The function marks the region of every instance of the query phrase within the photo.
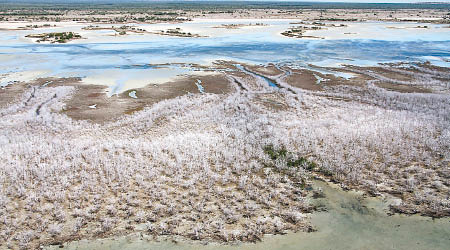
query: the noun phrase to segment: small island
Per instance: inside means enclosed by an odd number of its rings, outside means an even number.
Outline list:
[[[184,32],[180,29],[182,28],[176,28],[174,29],[169,29],[165,31],[163,30],[155,32],[152,33],[155,34],[168,36],[183,37],[195,37],[193,38],[208,37],[197,34],[193,34],[189,32]]]
[[[290,22],[290,24],[296,25],[300,24],[312,26],[327,27],[347,27],[347,25],[346,24],[342,24],[326,23],[316,21],[312,22],[303,21],[299,21],[297,22]]]
[[[217,28],[234,29],[239,29],[243,27],[261,26],[268,26],[268,24],[261,23],[257,23],[253,24],[251,23],[249,24],[222,24],[218,26],[214,26],[213,28]]]
[[[319,37],[313,36],[305,36],[304,33],[305,31],[310,30],[320,30],[323,28],[320,26],[296,26],[294,27],[290,27],[289,30],[282,32],[281,35],[294,38],[315,38],[324,39]]]
[[[56,25],[44,24],[40,25],[36,25],[36,24],[33,25],[29,24],[31,25],[27,25],[24,27],[18,27],[23,29],[26,30],[31,30],[39,28],[43,28],[56,27]]]
[[[81,29],[88,30],[111,30],[116,32],[115,36],[116,35],[125,35],[128,33],[137,33],[139,34],[146,33],[148,32],[144,29],[138,28],[131,26],[127,25],[123,25],[119,27],[114,26],[108,27],[103,27],[96,25],[90,25]]]
[[[38,43],[44,42],[57,43],[66,43],[69,41],[83,38],[79,34],[72,32],[53,32],[51,33],[32,34],[25,36],[28,38],[37,38],[39,39],[35,41]]]

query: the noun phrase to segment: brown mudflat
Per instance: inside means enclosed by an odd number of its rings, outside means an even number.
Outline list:
[[[145,107],[166,99],[170,99],[190,93],[200,93],[195,83],[198,79],[202,82],[201,84],[204,88],[205,93],[210,93],[221,94],[230,92],[232,89],[224,75],[218,74],[213,75],[197,76],[188,76],[182,77],[173,81],[161,84],[150,84],[144,87],[125,91],[125,92],[109,97],[107,93],[107,87],[100,85],[89,85],[77,84],[77,90],[73,96],[66,104],[65,114],[74,119],[81,120],[88,120],[99,123],[115,119],[125,114],[131,114],[136,111],[142,110]],[[136,99],[130,96],[131,91],[135,91]]]

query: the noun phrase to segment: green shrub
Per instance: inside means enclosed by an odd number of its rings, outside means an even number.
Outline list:
[[[268,145],[263,148],[265,153],[269,156],[271,160],[276,160],[281,158],[285,158],[287,163],[287,166],[291,168],[295,168],[300,167],[304,168],[307,170],[312,171],[317,170],[317,165],[315,162],[311,161],[306,158],[301,156],[299,157],[294,157],[292,153],[289,152],[283,147],[279,149],[275,149],[273,145],[269,144],[271,145]]]

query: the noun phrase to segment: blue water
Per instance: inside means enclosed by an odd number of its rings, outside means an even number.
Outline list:
[[[250,71],[239,64],[235,64],[236,68],[237,68],[242,71],[248,73],[252,74],[257,77],[263,80],[271,87],[278,88],[278,85],[273,81],[267,77],[264,76],[255,72]]]
[[[293,43],[242,43],[224,44],[215,46],[198,44],[194,46],[190,45],[184,45],[182,40],[174,44],[165,44],[149,42],[138,42],[122,44],[118,43],[92,44],[79,44],[75,45],[69,44],[57,45],[32,44],[12,46],[0,46],[0,54],[11,54],[5,51],[12,49],[22,49],[14,54],[24,56],[35,54],[39,55],[46,59],[59,62],[61,66],[70,68],[87,66],[97,68],[127,66],[134,64],[140,64],[151,63],[153,57],[166,58],[168,62],[172,59],[182,59],[186,62],[199,60],[209,57],[238,59],[260,63],[290,61],[315,62],[332,58],[350,58],[354,60],[383,61],[406,61],[415,59],[419,60],[422,56],[434,56],[444,58],[450,57],[450,41],[418,42],[401,42],[366,40],[338,40],[328,41],[300,40]]]
[[[433,63],[446,67],[450,67],[446,60],[450,59],[450,29],[436,28],[439,32],[421,34],[416,41],[410,37],[406,40],[401,37],[397,41],[393,40],[396,36],[389,36],[388,40],[377,39],[329,40],[309,40],[286,38],[275,34],[279,31],[290,25],[286,21],[276,25],[270,29],[262,29],[245,33],[235,33],[220,32],[218,36],[203,38],[181,38],[152,36],[147,39],[139,37],[133,41],[128,41],[100,42],[93,43],[83,39],[80,43],[58,44],[32,44],[19,39],[21,34],[13,34],[9,31],[0,31],[0,74],[17,70],[46,70],[50,76],[94,76],[102,73],[106,70],[113,70],[127,76],[131,73],[135,75],[144,72],[151,78],[152,72],[159,70],[150,64],[171,63],[190,63],[207,64],[215,60],[233,60],[239,62],[260,64],[269,63],[285,63],[302,65],[311,64],[323,66],[332,65],[337,63],[354,64],[374,64],[380,62],[413,61],[423,61],[433,59]],[[209,24],[196,24],[208,31]],[[11,57],[2,60],[2,55]],[[186,27],[192,27],[194,24],[186,24]],[[392,33],[397,30],[387,30]],[[121,82],[127,82],[122,77]]]
[[[262,44],[252,43],[238,43],[215,46],[183,46],[182,44],[161,46],[150,42],[119,44],[112,43],[91,45],[87,44],[73,45],[69,44],[61,45],[45,45],[37,44],[10,46],[0,46],[0,50],[5,51],[12,49],[21,49],[21,52],[11,53],[22,58],[15,60],[1,62],[2,68],[11,68],[17,65],[29,55],[39,55],[42,61],[37,65],[29,65],[30,69],[34,66],[39,67],[52,66],[61,71],[77,69],[97,69],[120,68],[125,70],[131,68],[147,69],[152,67],[144,65],[154,62],[159,63],[164,61],[168,63],[175,62],[196,63],[208,58],[215,58],[248,61],[256,63],[281,62],[318,62],[332,58],[349,58],[355,61],[378,61],[376,62],[421,60],[425,56],[431,56],[443,58],[450,58],[450,41],[426,42],[409,42],[342,40],[326,41],[314,41],[308,40],[289,44],[269,43]],[[10,53],[0,51],[0,55]]]

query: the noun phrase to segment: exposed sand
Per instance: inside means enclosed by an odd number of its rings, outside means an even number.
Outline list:
[[[195,83],[199,79],[206,93],[224,94],[234,91],[229,81],[224,75],[216,73],[215,74],[209,73],[210,74],[181,76],[171,80],[157,84],[149,84],[143,87],[131,88],[121,91],[118,95],[109,96],[108,87],[103,85],[87,84],[78,78],[46,78],[38,79],[30,84],[40,86],[45,85],[50,87],[61,86],[75,86],[77,90],[75,94],[67,101],[62,113],[76,120],[87,120],[97,123],[102,123],[119,118],[124,115],[131,114],[160,101],[174,98],[183,95],[200,93]],[[11,91],[0,94],[1,97],[5,98],[7,93],[13,93]],[[131,91],[135,93],[136,98],[130,96]],[[11,96],[8,100],[12,101],[15,96]]]
[[[66,246],[77,249],[139,249],[202,248],[186,239],[202,243],[215,242],[205,249],[229,249],[231,244],[264,240],[259,244],[240,244],[239,249],[295,249],[302,245],[306,248],[362,249],[368,246],[380,249],[439,249],[448,246],[448,156],[450,72],[448,68],[425,64],[389,64],[373,66],[344,65],[346,58],[321,67],[281,64],[256,65],[243,61],[219,61],[219,57],[197,59],[201,65],[182,66],[183,61],[170,65],[162,52],[159,58],[136,57],[144,64],[133,65],[125,72],[113,68],[93,70],[85,77],[74,69],[72,77],[47,77],[53,73],[40,70],[5,73],[1,82],[18,81],[0,89],[0,159],[4,166],[0,172],[0,217],[0,247],[28,249],[86,239]],[[0,22],[1,34],[18,34],[22,40],[26,34],[50,31],[75,31],[87,39],[69,42],[88,50],[83,44],[126,50],[126,46],[116,48],[118,42],[148,42],[159,35],[149,33],[114,36],[115,32],[81,29],[88,25],[104,21],[106,25],[127,23],[151,31],[180,27],[185,31],[207,36],[223,37],[267,30],[271,41],[290,43],[291,39],[279,35],[289,24],[278,26],[269,23],[281,20],[355,19],[359,22],[344,22],[348,27],[311,31],[311,35],[334,39],[376,39],[384,34],[386,40],[408,40],[432,33],[434,39],[447,39],[449,30],[433,24],[428,28],[415,28],[416,23],[377,23],[364,21],[413,19],[416,10],[387,11],[317,10],[270,10],[238,10],[231,13],[204,13],[193,11],[182,14],[195,21],[151,24],[128,19],[127,12],[91,14],[81,11],[68,11],[56,27],[17,31],[13,29],[33,22],[14,23]],[[388,208],[377,199],[363,199],[360,193],[336,191],[321,183],[310,186],[312,176],[337,183],[341,186],[392,199],[390,212],[404,213],[446,218],[433,221],[427,217],[386,216]],[[249,26],[238,29],[215,29],[215,24],[267,22],[269,26]],[[421,16],[423,22],[443,23],[443,10],[429,10]],[[326,198],[312,199],[310,195],[321,194],[319,187],[324,190]],[[311,231],[316,226],[318,233],[293,233],[292,231]],[[272,237],[267,234],[284,234],[288,235]],[[4,63],[12,57],[0,57]],[[110,60],[101,56],[92,60]],[[146,72],[134,70],[142,66]],[[95,240],[110,236],[114,239]],[[26,45],[34,42],[26,38]],[[114,60],[128,60],[126,56]],[[102,20],[92,21],[93,16]],[[324,206],[329,212],[320,211]]]
[[[72,41],[70,43],[92,43],[122,41],[138,41],[144,39],[150,39],[158,34],[151,34],[162,30],[173,29],[181,27],[183,32],[195,34],[207,37],[215,37],[225,33],[232,34],[238,34],[253,31],[272,29],[278,33],[282,33],[283,29],[277,31],[276,27],[264,26],[245,26],[239,29],[218,29],[213,27],[222,24],[233,24],[267,23],[279,21],[285,21],[296,22],[308,19],[300,18],[278,19],[261,19],[249,18],[239,19],[221,18],[217,17],[213,19],[203,18],[197,18],[190,22],[173,24],[169,23],[155,24],[141,24],[132,22],[127,24],[140,29],[143,29],[148,32],[139,34],[131,33],[121,36],[116,36],[114,31],[110,31],[100,32],[96,30],[82,30],[90,23],[81,23],[72,21],[64,22],[0,22],[0,29],[14,31],[19,27],[23,27],[27,25],[37,25],[50,24],[52,27],[44,27],[33,30],[23,30],[19,33],[24,34],[55,31],[62,32],[70,31],[79,33],[84,39]],[[329,39],[377,39],[381,37],[385,40],[405,40],[430,38],[429,33],[434,34],[432,39],[439,40],[450,38],[450,30],[443,28],[445,25],[438,25],[421,22],[412,23],[386,22],[382,23],[370,22],[347,22],[343,21],[331,22],[324,21],[322,22],[340,25],[345,23],[346,27],[325,27],[320,30],[306,30],[302,39],[315,39],[314,37]],[[119,23],[113,23],[109,24],[96,24],[102,27],[109,27],[114,26],[119,27],[125,24]],[[386,29],[392,29],[392,27],[396,28],[397,32],[386,32]],[[211,23],[210,26],[199,26],[198,24]],[[28,41],[33,42],[37,39],[27,38]],[[426,26],[429,28],[417,28],[417,26]],[[57,28],[52,26],[57,24]]]
[[[50,72],[46,71],[20,71],[18,72],[13,72],[0,74],[0,87],[3,87],[16,82],[27,82],[38,78]]]
[[[376,39],[399,41],[417,40],[418,39],[423,40],[427,38],[435,40],[446,40],[450,39],[450,30],[442,28],[445,25],[438,25],[423,23],[385,23],[366,22],[362,23],[348,22],[341,22],[347,26],[343,27],[326,27],[320,30],[308,30],[303,33],[307,36],[313,36],[328,39],[371,39],[378,40]],[[397,27],[397,32],[388,32],[387,29],[392,29],[391,27]],[[428,26],[428,28],[417,28],[417,26]],[[433,34],[433,36],[427,36],[427,34]]]

